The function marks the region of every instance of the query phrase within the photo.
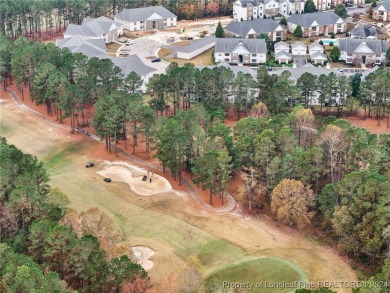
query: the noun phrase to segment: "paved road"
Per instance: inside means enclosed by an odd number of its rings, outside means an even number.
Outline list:
[[[347,10],[348,15],[351,16],[355,13],[362,14],[366,14],[366,13],[368,6],[368,5],[363,8],[355,7],[348,7]]]
[[[157,74],[164,73],[165,73],[168,64],[164,62],[154,62],[156,63],[151,62],[151,59],[147,59],[147,57],[155,56],[157,49],[161,47],[162,43],[156,41],[149,38],[147,37],[149,36],[145,36],[134,40],[132,45],[128,47],[130,48],[130,54],[136,54],[146,65],[154,68],[157,69]]]

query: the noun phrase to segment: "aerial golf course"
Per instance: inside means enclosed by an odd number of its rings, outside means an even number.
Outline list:
[[[333,280],[356,280],[355,274],[334,250],[308,239],[303,235],[286,228],[276,226],[267,217],[249,218],[239,213],[218,214],[203,210],[184,193],[166,185],[167,181],[154,183],[162,192],[152,192],[149,186],[138,185],[132,188],[132,181],[127,177],[118,175],[112,183],[106,184],[98,173],[114,162],[124,162],[125,158],[106,154],[103,144],[49,124],[35,115],[18,106],[2,91],[0,123],[3,137],[23,151],[35,155],[43,162],[51,178],[50,186],[60,188],[70,200],[70,208],[79,211],[94,207],[98,207],[111,217],[121,234],[121,243],[130,246],[146,246],[153,250],[154,254],[150,259],[154,265],[148,272],[155,286],[161,288],[169,275],[177,273],[184,264],[187,257],[192,255],[198,257],[203,265],[205,278],[214,277],[220,281],[243,282],[283,282]],[[95,161],[95,167],[86,169],[84,164],[88,161]],[[292,290],[268,289],[260,292],[288,292]]]

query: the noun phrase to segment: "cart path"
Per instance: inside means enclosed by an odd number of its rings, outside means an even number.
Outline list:
[[[215,208],[205,203],[199,196],[189,180],[182,176],[182,183],[187,189],[189,193],[194,200],[199,205],[205,210],[211,212],[222,214],[229,213],[235,209],[237,205],[235,200],[229,192],[225,192],[225,197],[228,203],[224,206],[219,208]],[[9,93],[13,101],[18,107],[35,115],[39,117],[52,126],[58,128],[71,131],[71,127],[64,125],[54,122],[47,118],[42,114],[34,110],[22,103],[17,94],[13,90],[9,89],[5,89],[6,92]],[[133,155],[128,154],[122,148],[118,147],[118,152],[122,154],[125,158],[137,165],[151,169],[163,171],[163,168],[159,165],[154,164],[150,162],[147,162]],[[83,134],[103,144],[104,144],[101,138],[84,130],[78,133]]]

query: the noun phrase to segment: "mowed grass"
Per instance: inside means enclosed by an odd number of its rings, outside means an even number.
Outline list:
[[[242,284],[247,282],[254,283],[253,289],[250,291],[253,292],[270,293],[275,291],[282,292],[289,292],[293,290],[290,288],[279,288],[275,289],[274,287],[278,281],[281,285],[283,282],[288,283],[297,288],[300,281],[306,281],[305,277],[303,276],[291,266],[285,262],[274,258],[261,258],[254,260],[249,260],[231,265],[217,271],[209,276],[209,278],[215,278],[220,285],[222,285],[224,281],[229,282],[238,282]],[[229,290],[226,292],[233,292],[233,290]]]
[[[178,274],[185,263],[186,258],[191,255],[199,257],[203,264],[205,275],[207,276],[229,265],[251,259],[262,257],[278,257],[302,267],[309,276],[311,281],[326,280],[355,280],[356,276],[349,266],[330,249],[306,239],[298,234],[284,231],[261,219],[248,219],[238,215],[221,215],[210,213],[194,208],[192,201],[184,199],[172,193],[145,197],[134,194],[126,184],[119,182],[105,183],[102,177],[95,173],[103,168],[105,163],[100,157],[104,148],[103,144],[84,138],[66,131],[57,129],[31,114],[17,107],[11,101],[1,104],[0,124],[8,141],[24,151],[37,156],[45,165],[51,178],[50,185],[61,189],[70,199],[72,209],[80,211],[96,206],[108,214],[122,234],[122,244],[130,246],[135,245],[147,245],[157,252],[152,258],[155,265],[149,272],[152,281],[158,292],[162,291],[162,287],[170,273]],[[95,161],[95,167],[87,169],[84,164],[88,161]],[[111,154],[110,160],[123,160]]]

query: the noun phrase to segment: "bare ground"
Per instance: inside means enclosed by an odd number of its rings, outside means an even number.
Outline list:
[[[356,274],[335,250],[307,239],[303,233],[291,228],[277,225],[264,214],[256,218],[244,216],[239,213],[220,215],[200,210],[192,202],[173,195],[169,196],[140,197],[131,192],[126,184],[118,182],[107,184],[93,170],[84,168],[84,162],[91,160],[96,162],[98,168],[103,166],[103,159],[113,159],[113,155],[96,150],[103,149],[102,144],[51,126],[41,119],[16,106],[2,90],[0,99],[8,99],[0,104],[1,135],[6,137],[9,142],[43,160],[51,176],[51,185],[62,189],[71,200],[71,207],[77,210],[81,210],[94,206],[98,206],[112,217],[117,226],[121,229],[124,243],[131,245],[144,245],[152,248],[157,252],[153,259],[155,266],[150,272],[153,282],[159,287],[170,272],[176,272],[183,264],[186,257],[192,254],[200,257],[206,269],[206,273],[236,261],[256,256],[270,256],[279,257],[301,267],[312,282],[325,281],[356,281]],[[338,292],[351,292],[346,289]]]

